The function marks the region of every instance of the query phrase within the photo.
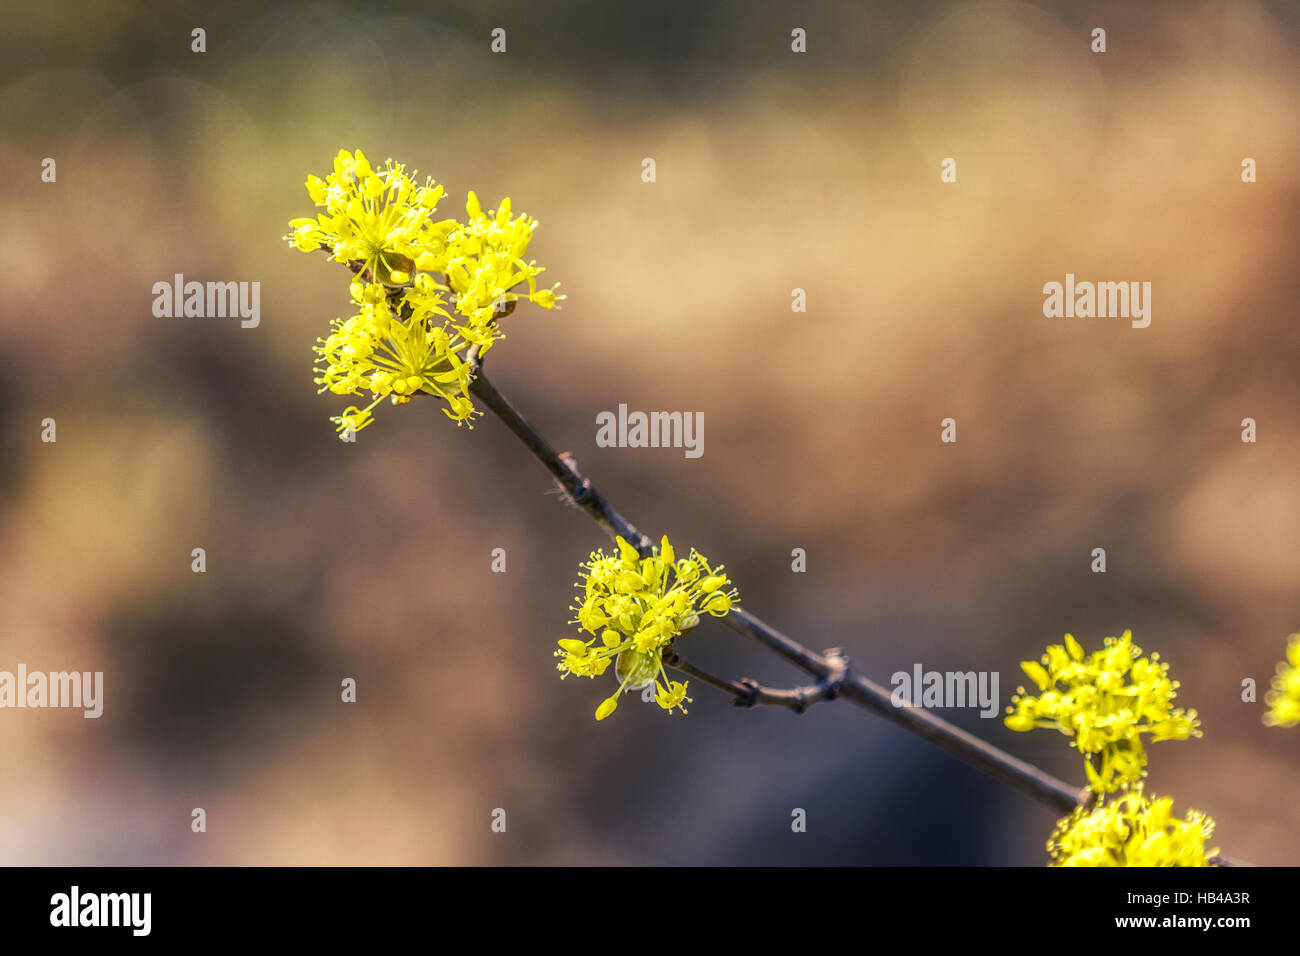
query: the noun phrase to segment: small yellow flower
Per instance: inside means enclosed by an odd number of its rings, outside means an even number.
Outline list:
[[[611,661],[609,657],[590,653],[592,641],[584,642],[574,639],[561,639],[559,643],[562,653],[557,651],[557,656],[563,656],[561,667],[566,673],[573,673],[581,676],[596,677],[604,673]]]
[[[1294,727],[1300,724],[1300,633],[1289,635],[1285,661],[1279,663],[1269,691],[1264,698],[1269,707],[1263,718],[1264,725],[1280,727]]]
[[[581,602],[572,621],[593,637],[589,640],[561,638],[556,654],[562,677],[572,674],[594,678],[603,674],[612,660],[620,687],[596,711],[598,721],[612,714],[623,691],[654,687],[657,705],[670,713],[690,702],[687,683],[669,680],[662,659],[675,639],[698,624],[700,611],[724,617],[739,597],[720,565],[713,568],[695,549],[680,561],[666,535],[657,554],[643,558],[624,538],[617,538],[617,554],[594,551],[583,565],[578,586]]]
[[[668,681],[666,685],[662,683],[656,683],[656,701],[660,707],[671,712],[674,707],[681,709],[683,713],[687,713],[682,704],[692,699],[686,696],[687,682]]]
[[[1081,808],[1059,821],[1047,848],[1054,866],[1206,867],[1219,851],[1205,848],[1214,831],[1214,821],[1199,811],[1189,810],[1182,820],[1172,816],[1172,797],[1146,799],[1140,785],[1116,798],[1103,802],[1090,811]]]
[[[335,424],[340,435],[359,432],[373,422],[373,417],[369,409],[361,409],[355,406],[348,406],[340,416],[336,416],[331,419]]]
[[[1107,637],[1103,649],[1088,655],[1073,637],[1067,634],[1062,645],[1049,645],[1040,662],[1024,661],[1021,668],[1040,691],[1035,696],[1018,687],[1005,724],[1016,732],[1049,727],[1071,737],[1071,745],[1084,754],[1087,779],[1092,790],[1105,795],[1145,777],[1147,758],[1141,737],[1145,733],[1154,741],[1200,737],[1197,712],[1173,707],[1178,683],[1167,678],[1168,664],[1161,662],[1157,653],[1143,658],[1141,649],[1133,644],[1130,630],[1119,638]]]

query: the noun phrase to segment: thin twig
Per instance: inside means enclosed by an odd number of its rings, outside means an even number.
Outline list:
[[[703,682],[733,695],[735,706],[750,708],[761,705],[781,706],[802,714],[811,705],[823,700],[836,699],[848,675],[848,661],[837,648],[826,652],[826,659],[832,666],[830,673],[813,685],[784,689],[769,688],[749,678],[734,681],[716,676],[686,661],[676,651],[666,654],[664,664]]]

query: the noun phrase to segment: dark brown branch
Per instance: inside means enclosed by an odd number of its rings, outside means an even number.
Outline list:
[[[841,695],[943,747],[956,755],[1014,785],[1063,813],[1090,802],[1091,790],[1074,787],[956,727],[925,709],[894,707],[889,692],[862,677],[849,673],[844,663],[844,671],[833,684]],[[547,468],[573,503],[586,512],[611,536],[620,535],[644,554],[653,553],[653,542],[613,509],[591,481],[581,474],[572,455],[558,455],[545,439],[527,422],[492,383],[480,366],[469,390],[485,403]],[[829,657],[810,650],[741,608],[734,608],[721,620],[825,682],[837,672]],[[721,688],[743,700],[767,703],[760,692],[757,698],[742,682],[721,682]],[[799,690],[777,691],[759,687],[774,704],[794,698]],[[722,679],[704,680],[716,687]]]
[[[809,703],[842,696],[915,733],[988,772],[1014,785],[1062,813],[1090,804],[1094,795],[1090,789],[1074,787],[964,731],[922,708],[896,706],[889,691],[848,669],[847,661],[838,649],[819,656],[759,621],[763,631],[775,636],[779,645],[798,648],[797,664],[822,678],[816,685],[786,691],[769,689],[745,680],[734,682],[714,677],[687,665],[683,667],[679,657],[665,662],[735,696],[739,705],[778,704],[800,711],[799,700]],[[834,689],[830,694],[823,692],[828,686]],[[765,636],[761,642],[772,647]]]
[[[769,688],[749,678],[734,681],[716,676],[684,660],[679,654],[671,653],[665,657],[665,664],[702,682],[733,695],[735,706],[750,708],[761,705],[784,707],[801,714],[810,706],[822,700],[836,699],[848,675],[848,661],[837,648],[826,652],[825,659],[831,668],[827,675],[815,684],[787,689]]]
[[[665,663],[709,685],[732,694],[738,706],[779,705],[800,713],[813,703],[842,696],[933,743],[1024,792],[1063,815],[1092,804],[1096,797],[1092,790],[1071,785],[948,722],[924,708],[895,706],[889,691],[851,671],[846,658],[837,650],[819,654],[790,638],[743,609],[734,607],[722,620],[724,624],[758,642],[819,679],[814,685],[776,690],[750,680],[732,681],[707,673],[673,654]],[[621,535],[643,555],[654,553],[654,543],[613,508],[592,482],[581,473],[572,454],[558,454],[510,403],[485,375],[475,348],[466,357],[477,369],[469,390],[496,415],[550,472],[568,498],[612,537]],[[1222,855],[1215,861],[1222,866],[1248,865]]]
[[[645,556],[653,552],[654,544],[613,508],[595,486],[579,472],[574,458],[570,455],[557,453],[541,435],[527,423],[502,394],[491,383],[480,366],[470,386],[470,392],[484,403],[521,441],[550,472],[570,501],[589,515],[610,537],[621,536]],[[470,360],[477,362],[476,354]]]

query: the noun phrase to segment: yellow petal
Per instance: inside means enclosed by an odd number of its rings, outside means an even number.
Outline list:
[[[1053,683],[1048,673],[1044,667],[1038,663],[1033,661],[1026,661],[1021,663],[1021,668],[1030,679],[1038,686],[1040,690],[1047,690]]]
[[[1034,719],[1031,715],[1025,714],[1018,713],[1008,716],[1005,720],[1005,725],[1010,729],[1020,732],[1030,731],[1034,729]]]
[[[639,560],[639,555],[636,549],[623,538],[620,535],[616,540],[619,548],[621,557],[626,561],[635,562]]]

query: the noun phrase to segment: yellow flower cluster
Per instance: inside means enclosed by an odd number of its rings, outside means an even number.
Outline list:
[[[387,396],[396,404],[407,403],[417,392],[438,396],[447,402],[444,413],[457,422],[468,420],[475,410],[467,394],[472,372],[460,353],[470,344],[456,332],[449,333],[436,316],[446,316],[445,311],[422,307],[410,309],[410,316],[405,321],[392,312],[384,286],[374,283],[352,287],[359,313],[346,320],[334,319],[332,333],[315,347],[318,357],[316,384],[340,396],[369,392],[373,399],[366,408],[351,406],[333,420],[340,431],[359,431],[372,421],[371,410]]]
[[[679,560],[666,535],[657,554],[644,558],[622,537],[617,538],[617,555],[594,551],[580,572],[581,605],[574,620],[592,639],[561,638],[556,654],[562,677],[572,674],[593,678],[603,675],[613,661],[620,687],[595,710],[597,721],[612,715],[624,690],[639,690],[655,684],[657,704],[670,713],[676,708],[685,713],[687,683],[669,680],[663,664],[663,654],[678,636],[698,625],[701,612],[723,618],[739,598],[720,565],[713,567],[695,550]]]
[[[1157,653],[1145,658],[1128,630],[1119,638],[1107,637],[1103,649],[1088,655],[1073,637],[1067,634],[1063,645],[1049,645],[1040,662],[1022,662],[1022,669],[1039,690],[1038,695],[1027,694],[1024,687],[1018,687],[1005,724],[1013,730],[1028,731],[1037,728],[1054,728],[1071,738],[1071,745],[1083,753],[1089,786],[1102,795],[1138,782],[1146,773],[1147,756],[1141,738],[1144,733],[1157,741],[1201,736],[1196,711],[1173,707],[1178,683],[1168,678],[1168,664],[1161,662]]]
[[[357,312],[346,320],[335,319],[332,333],[315,346],[319,390],[372,398],[367,408],[350,407],[333,419],[341,433],[358,430],[372,422],[371,410],[386,397],[400,405],[419,393],[443,398],[447,415],[458,423],[470,421],[476,412],[468,390],[473,375],[464,355],[471,345],[481,354],[503,335],[498,322],[522,298],[549,309],[565,298],[552,288],[538,288],[537,277],[544,269],[525,256],[538,221],[525,215],[512,216],[509,197],[496,210],[485,214],[475,193],[468,193],[466,221],[434,218],[445,189],[427,178],[421,186],[403,165],[390,161],[376,169],[359,149],[352,153],[340,149],[331,172],[324,179],[310,175],[305,184],[312,201],[324,210],[315,217],[290,220],[291,233],[283,238],[302,251],[324,249],[356,274],[350,288]]]
[[[545,308],[553,308],[558,298],[553,288],[539,288],[535,278],[544,270],[533,261],[525,262],[523,258],[538,222],[525,214],[511,219],[511,199],[504,198],[495,213],[485,214],[474,191],[470,191],[466,203],[467,220],[455,228],[448,237],[446,263],[443,268],[449,287],[455,292],[455,308],[472,326],[481,327],[491,322],[497,314],[507,311],[522,295],[515,291],[522,283],[529,287],[523,298]]]
[[[1300,724],[1300,633],[1289,635],[1285,661],[1279,663],[1276,674],[1272,681],[1272,688],[1265,698],[1269,708],[1262,719],[1267,726],[1294,727]]]
[[[305,184],[312,202],[326,210],[315,217],[290,220],[294,232],[285,238],[303,252],[326,248],[339,263],[358,262],[377,280],[397,285],[406,285],[418,263],[427,271],[436,266],[445,248],[445,238],[455,222],[433,220],[433,215],[445,189],[428,178],[421,187],[401,164],[388,163],[376,171],[359,149],[354,154],[341,149],[332,163],[334,171],[323,180],[310,174]]]
[[[1189,811],[1183,820],[1172,817],[1172,798],[1145,798],[1141,781],[1146,773],[1147,759],[1141,736],[1148,733],[1154,741],[1200,737],[1196,712],[1173,707],[1178,684],[1167,677],[1168,666],[1154,653],[1147,659],[1133,642],[1130,630],[1118,638],[1106,637],[1103,649],[1089,655],[1069,633],[1061,645],[1049,645],[1039,662],[1023,662],[1021,667],[1038,688],[1038,695],[1027,694],[1024,687],[1018,687],[1005,722],[1012,730],[1055,729],[1071,738],[1071,745],[1083,753],[1089,786],[1100,797],[1092,809],[1081,807],[1058,823],[1046,846],[1054,866],[1208,866],[1218,852],[1205,847],[1215,823],[1199,811]],[[1118,790],[1124,791],[1111,799],[1106,796]],[[1100,768],[1092,762],[1099,754]]]
[[[1082,808],[1060,821],[1047,847],[1054,866],[1201,867],[1208,866],[1219,850],[1205,848],[1215,827],[1214,820],[1192,809],[1181,820],[1172,815],[1172,797],[1146,799],[1140,785],[1120,796],[1089,811]]]

